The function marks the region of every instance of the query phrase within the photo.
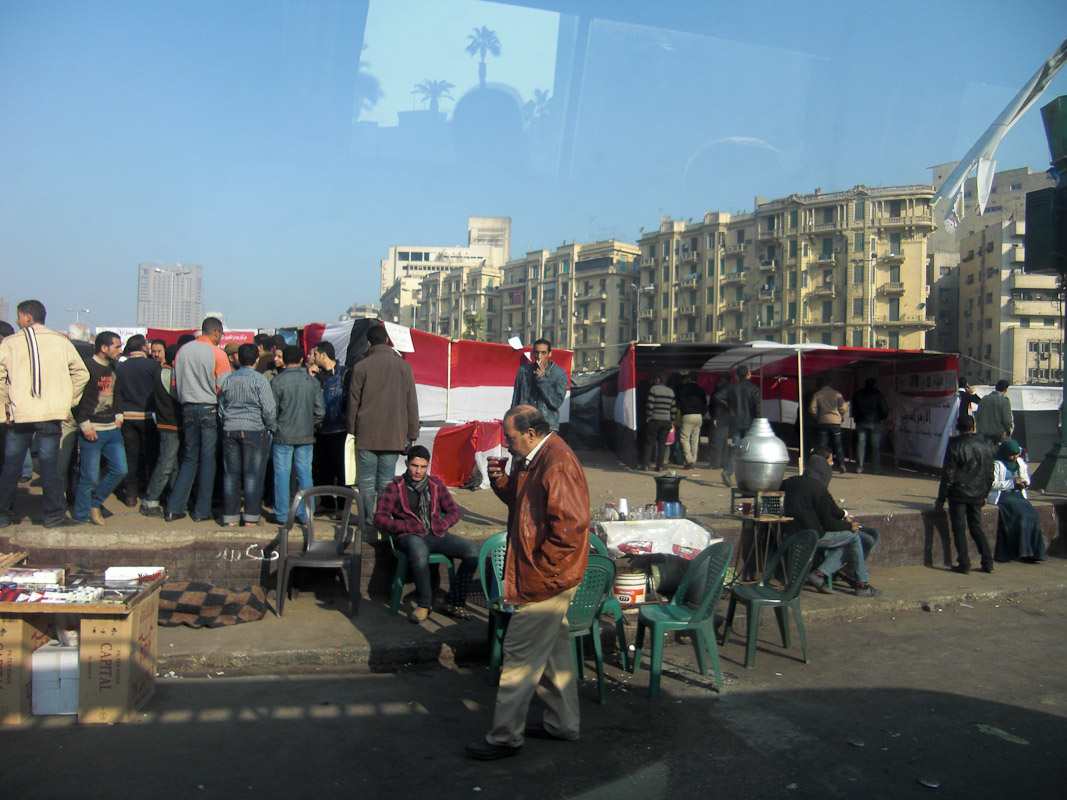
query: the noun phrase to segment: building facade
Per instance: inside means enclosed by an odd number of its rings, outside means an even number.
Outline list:
[[[378,318],[382,308],[377,304],[359,303],[354,303],[344,312],[339,316],[338,320],[342,322],[355,319],[370,318]]]
[[[1020,221],[994,223],[961,239],[960,283],[959,294],[961,371],[975,383],[992,384],[1003,378],[1017,384],[1060,383],[1062,379],[1063,353],[1062,309],[1055,276],[1028,275],[1023,272],[1025,223]]]
[[[437,272],[421,280],[415,328],[454,339],[460,338],[483,341],[497,341],[500,329],[500,288],[503,270],[490,266],[479,266],[474,268],[462,267],[446,272]]]
[[[175,328],[198,328],[204,319],[203,295],[203,275],[201,266],[177,264],[172,266],[141,263],[138,268],[137,325],[142,327]]]
[[[664,342],[769,340],[785,343],[813,342],[856,347],[920,349],[934,323],[927,313],[927,237],[934,227],[930,201],[934,190],[930,184],[871,188],[860,185],[850,190],[827,194],[817,192],[769,201],[758,199],[753,214],[708,213],[699,224],[662,219],[658,230],[641,236],[639,340]]]
[[[590,371],[616,365],[627,345],[635,336],[635,313],[638,295],[638,246],[616,240],[604,240],[587,244],[565,244],[553,251],[539,250],[528,252],[525,257],[509,261],[502,270],[500,342],[517,335],[527,345],[542,337],[551,341],[554,347],[573,350],[573,368],[578,371]]]

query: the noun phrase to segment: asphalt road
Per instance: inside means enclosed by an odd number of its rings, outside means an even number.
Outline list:
[[[328,673],[165,680],[139,720],[122,726],[76,726],[70,718],[40,718],[0,732],[4,794],[15,797],[258,798],[643,798],[984,798],[1061,796],[1067,773],[1063,743],[1067,735],[1067,606],[1062,598],[1028,598],[849,621],[809,623],[810,665],[800,662],[798,646],[782,651],[771,619],[764,624],[755,669],[744,670],[741,639],[734,636],[722,651],[726,686],[719,696],[695,670],[691,647],[668,646],[661,699],[647,700],[647,667],[633,678],[610,666],[608,704],[598,706],[594,681],[582,684],[583,732],[579,742],[529,741],[517,757],[490,763],[470,762],[462,753],[464,742],[480,737],[488,725],[493,699],[482,667],[385,674]]]

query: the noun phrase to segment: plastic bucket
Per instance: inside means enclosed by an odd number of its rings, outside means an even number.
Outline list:
[[[620,573],[616,575],[613,587],[613,594],[622,606],[633,605],[644,603],[646,599],[647,575],[642,573]]]

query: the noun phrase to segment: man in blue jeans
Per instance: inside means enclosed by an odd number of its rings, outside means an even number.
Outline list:
[[[367,339],[370,346],[367,356],[353,367],[349,390],[348,430],[354,437],[359,452],[357,484],[364,503],[365,530],[372,529],[377,496],[395,476],[397,457],[419,436],[419,412],[412,367],[389,346],[386,329],[382,324],[368,328]]]
[[[80,433],[80,476],[75,496],[72,518],[79,523],[91,522],[96,525],[105,525],[102,513],[103,503],[127,473],[126,451],[121,432],[123,409],[119,380],[115,367],[122,350],[120,337],[112,331],[103,331],[97,335],[95,342],[96,353],[86,364],[90,376],[80,402],[72,413]],[[107,463],[109,469],[101,481],[100,476],[101,456]]]
[[[185,517],[184,511],[192,489],[194,478],[198,479],[196,503],[190,514],[194,522],[210,520],[211,516],[219,432],[217,409],[217,393],[223,379],[231,371],[228,358],[219,345],[223,332],[221,320],[209,316],[202,324],[202,334],[180,348],[175,358],[174,377],[178,400],[182,406],[182,428],[185,439],[185,454],[167,504],[165,519],[169,523]]]
[[[302,349],[294,344],[283,348],[284,369],[270,383],[277,406],[277,430],[272,450],[274,466],[274,516],[279,523],[284,522],[289,514],[291,473],[295,468],[298,491],[313,486],[311,471],[315,431],[320,427],[325,416],[325,404],[320,383],[302,367],[303,355]],[[308,509],[302,506],[297,512],[297,520],[306,524]]]
[[[860,525],[850,519],[836,506],[827,488],[833,464],[833,455],[829,447],[820,444],[813,449],[806,463],[803,475],[794,476],[782,482],[781,489],[784,493],[783,515],[794,519],[785,526],[787,535],[801,530],[812,529],[819,535],[819,547],[825,554],[823,561],[808,575],[808,580],[818,592],[830,592],[827,580],[844,563],[851,567],[855,578],[854,591],[857,596],[876,596],[882,593],[869,584],[862,539],[858,531]]]
[[[220,388],[218,406],[220,422],[223,430],[223,459],[224,465],[222,522],[224,526],[237,526],[242,520],[245,525],[256,525],[260,523],[263,489],[263,467],[271,441],[271,435],[277,426],[276,403],[270,384],[266,378],[254,369],[259,353],[256,344],[246,343],[238,346],[237,355],[239,368],[225,378]],[[241,514],[241,487],[244,491],[244,514]]]
[[[58,465],[62,422],[70,415],[70,409],[79,403],[89,375],[82,357],[66,337],[45,327],[46,309],[38,300],[26,300],[17,305],[17,320],[20,330],[5,337],[0,344],[0,424],[5,426],[3,467],[0,471],[0,529],[9,526],[14,520],[14,499],[25,456],[36,437],[38,451],[38,465],[43,497],[43,523],[46,528],[77,523],[67,518],[63,484]]]

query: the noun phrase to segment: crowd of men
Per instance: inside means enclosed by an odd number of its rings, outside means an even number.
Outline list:
[[[32,448],[36,452],[43,497],[43,526],[107,524],[109,496],[147,516],[174,522],[188,516],[194,522],[213,520],[227,526],[263,524],[265,500],[271,521],[284,523],[292,512],[304,522],[308,508],[290,509],[291,492],[315,485],[346,485],[345,439],[359,427],[360,459],[376,463],[361,480],[368,523],[373,517],[375,495],[392,479],[396,459],[418,435],[418,408],[411,368],[387,346],[384,326],[369,329],[370,355],[353,370],[339,361],[330,341],[317,342],[307,360],[301,347],[287,344],[282,335],[257,334],[253,343],[221,345],[224,325],[214,316],[204,319],[199,336],[184,335],[173,345],[138,334],[124,342],[113,331],[102,331],[91,341],[88,327],[76,322],[65,335],[45,327],[46,309],[38,300],[26,300],[17,306],[18,329],[0,322],[0,394],[5,424],[0,424],[0,528],[17,521],[14,501],[18,483],[24,479]],[[337,514],[327,501],[318,512]],[[362,392],[369,380],[375,391]]]

